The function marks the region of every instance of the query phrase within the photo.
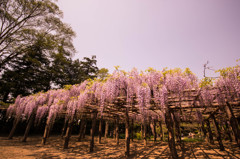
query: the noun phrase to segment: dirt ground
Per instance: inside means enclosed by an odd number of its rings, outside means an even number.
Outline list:
[[[3,159],[60,159],[97,158],[124,158],[124,140],[120,138],[120,144],[121,145],[117,146],[114,139],[110,138],[102,138],[102,143],[98,145],[97,136],[95,139],[95,143],[94,152],[89,153],[89,149],[90,137],[88,136],[81,142],[77,142],[77,136],[72,136],[69,145],[69,149],[63,151],[63,141],[60,136],[50,136],[47,141],[46,145],[41,145],[41,136],[30,136],[25,143],[20,141],[21,137],[15,137],[11,140],[7,140],[7,137],[0,137],[0,158]],[[240,150],[237,146],[235,142],[232,143],[224,141],[225,151],[219,151],[218,146],[215,140],[215,145],[211,145],[205,142],[185,143],[185,149],[183,153],[180,151],[180,147],[177,147],[180,158],[204,158],[217,159],[222,158],[231,159],[240,158]],[[147,147],[144,148],[143,141],[139,140],[134,140],[131,144],[130,151],[131,155],[130,158],[170,158],[169,150],[167,142],[163,142],[157,141],[155,144],[153,141],[149,141]]]

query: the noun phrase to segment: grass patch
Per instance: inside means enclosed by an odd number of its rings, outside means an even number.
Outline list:
[[[203,142],[204,140],[200,138],[189,138],[185,137],[187,138],[183,138],[182,141],[187,142]]]

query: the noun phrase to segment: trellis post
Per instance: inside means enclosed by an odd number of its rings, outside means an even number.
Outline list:
[[[64,138],[64,134],[65,134],[68,122],[67,118],[65,118],[64,123],[61,134],[61,137]]]
[[[129,108],[127,106],[125,113],[125,156],[128,157],[129,157],[130,153],[130,143],[129,128],[129,117],[128,113],[129,109],[128,111]]]
[[[159,121],[160,133],[160,140],[163,141],[164,137],[164,133],[162,125],[162,121]]]
[[[35,114],[36,109],[34,110],[33,111],[33,112],[30,117],[25,131],[24,136],[22,140],[22,142],[26,142],[26,140],[28,136],[30,129],[33,124],[35,118],[36,112]]]
[[[205,120],[207,126],[208,136],[208,140],[210,144],[214,144],[213,135],[211,129],[210,123],[209,119],[207,120]]]
[[[132,142],[134,138],[134,121],[135,120],[131,119],[131,138]]]
[[[102,130],[102,116],[99,121],[99,139],[98,140],[99,144],[101,144]]]
[[[105,138],[109,137],[108,136],[109,126],[109,122],[107,120],[105,123]]]
[[[49,130],[50,132],[50,126],[49,128],[50,124],[50,118],[48,118],[45,126],[44,134],[42,140],[42,144],[45,145],[47,139],[48,133]]]
[[[229,126],[228,122],[225,120],[224,124],[225,122],[225,127],[223,126],[227,135],[228,135],[229,141],[232,142],[232,137],[231,133],[229,129],[230,129]]]
[[[152,133],[154,137],[154,142],[156,142],[156,121],[154,120],[153,119],[151,123],[150,124],[150,128],[151,126]]]
[[[69,120],[67,128],[65,137],[64,138],[64,147],[62,148],[67,149],[68,147],[68,146],[71,135],[73,124],[75,115],[73,115]]]
[[[214,115],[212,115],[212,118],[214,122],[215,128],[217,135],[217,139],[220,147],[220,151],[223,151],[224,149],[223,143],[222,142],[220,129],[217,121]]]
[[[18,117],[15,117],[13,124],[13,126],[8,137],[8,139],[12,139],[18,124],[20,120],[20,117],[16,116]]]
[[[146,119],[144,119],[143,124],[143,136],[144,142],[144,146],[147,146],[147,126]]]
[[[172,158],[174,159],[178,159],[178,156],[176,148],[175,139],[173,127],[173,121],[171,115],[171,111],[170,113],[169,107],[166,111],[165,115],[165,119],[166,125],[168,129],[168,142],[171,153]]]
[[[92,111],[91,117],[92,121],[91,137],[90,146],[90,152],[93,152],[94,144],[94,138],[96,123],[97,111]]]
[[[225,110],[231,125],[235,138],[235,140],[240,148],[240,132],[237,121],[233,112],[231,105],[227,102],[226,101],[227,106],[225,106]]]
[[[118,146],[119,144],[119,117],[117,115],[116,122],[116,142]]]

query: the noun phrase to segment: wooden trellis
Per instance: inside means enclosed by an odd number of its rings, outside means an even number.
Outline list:
[[[156,123],[158,123],[162,131],[162,124],[165,123],[168,130],[168,141],[170,150],[173,158],[178,158],[176,147],[176,140],[183,148],[184,146],[181,139],[180,122],[200,122],[193,118],[184,118],[184,116],[189,117],[194,117],[197,110],[203,114],[203,119],[200,124],[203,132],[207,137],[210,143],[213,143],[213,136],[211,128],[211,121],[213,122],[216,130],[218,143],[219,143],[220,150],[224,150],[224,146],[222,143],[222,138],[218,121],[219,121],[220,116],[224,116],[226,120],[224,120],[226,131],[232,140],[232,137],[229,132],[231,127],[234,134],[234,139],[240,147],[240,132],[236,118],[240,116],[240,98],[235,98],[230,101],[226,99],[225,103],[219,105],[216,99],[217,93],[213,94],[214,98],[212,102],[207,104],[202,104],[202,100],[200,94],[201,90],[186,90],[180,95],[176,93],[169,93],[168,98],[168,102],[164,110],[152,100],[149,106],[145,106],[148,113],[155,114],[158,116],[164,111],[165,117],[165,121],[159,118],[153,120],[145,119],[141,121],[138,121],[133,118],[141,114],[138,107],[137,101],[130,105],[127,106],[126,97],[119,97],[111,104],[106,104],[102,113],[99,106],[89,102],[81,111],[77,111],[72,117],[66,120],[63,129],[64,135],[64,148],[68,148],[69,141],[73,125],[74,119],[81,119],[78,141],[82,140],[86,127],[86,120],[92,120],[91,138],[90,145],[90,152],[94,151],[94,133],[96,129],[96,120],[100,120],[99,129],[99,143],[101,143],[102,131],[102,121],[111,121],[116,123],[116,144],[119,144],[119,128],[118,126],[120,122],[125,123],[125,155],[129,157],[130,153],[130,131],[131,124],[135,122],[141,122],[143,127],[143,134],[144,144],[147,145],[146,131],[147,121],[151,122],[151,127],[154,137],[154,141],[156,141]],[[49,120],[47,120],[43,137],[42,144],[46,144],[47,137],[48,137],[52,126]],[[33,113],[28,121],[24,136],[22,141],[26,141],[31,126],[32,126],[35,114]],[[19,122],[19,118],[15,118],[12,130],[9,135],[9,139],[12,138],[17,125]],[[59,116],[65,117],[66,112],[62,112]],[[176,113],[180,113],[179,120]],[[163,133],[160,138],[163,139]],[[104,131],[108,133],[108,130]]]

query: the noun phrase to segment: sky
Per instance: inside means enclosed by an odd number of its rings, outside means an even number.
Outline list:
[[[188,66],[199,78],[203,78],[203,66],[208,60],[210,65],[214,70],[238,64],[240,63],[235,61],[240,58],[240,0],[58,0],[57,3],[64,14],[63,21],[69,24],[76,33],[76,37],[73,42],[77,52],[74,57],[81,60],[85,57],[90,57],[96,54],[97,64],[98,68],[105,68],[109,69],[110,73],[115,69],[114,66],[118,66],[125,71],[129,71],[134,67],[140,70],[145,70],[150,67],[161,71],[164,67],[173,68],[180,68],[184,69]],[[207,69],[206,76],[219,76],[213,71]]]

